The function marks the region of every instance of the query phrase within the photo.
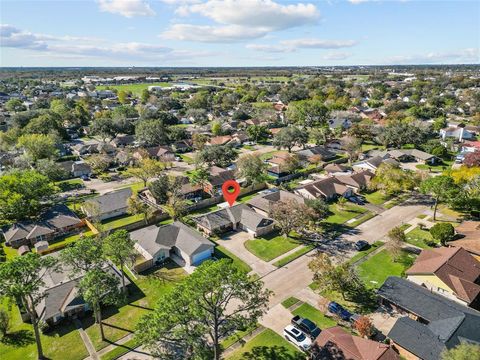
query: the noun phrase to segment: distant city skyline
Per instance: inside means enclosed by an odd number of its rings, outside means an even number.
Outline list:
[[[307,66],[418,64],[480,64],[480,1],[347,0],[312,1],[250,0],[86,0],[43,1],[1,0],[0,5],[0,66],[20,66]]]

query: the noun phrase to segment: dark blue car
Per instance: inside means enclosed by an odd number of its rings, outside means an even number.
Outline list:
[[[352,316],[352,315],[349,311],[344,308],[339,304],[335,302],[330,302],[328,305],[328,310],[332,313],[340,317],[342,320],[349,321]]]

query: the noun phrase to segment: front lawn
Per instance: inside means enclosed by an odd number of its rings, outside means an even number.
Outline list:
[[[376,214],[369,211],[367,211],[353,221],[349,222],[346,223],[347,226],[350,227],[354,228],[376,216]]]
[[[360,251],[356,254],[350,259],[347,261],[350,263],[354,263],[363,258],[369,254],[374,251],[379,247],[383,245],[384,243],[380,241],[378,241],[373,244],[370,245],[367,249]]]
[[[304,303],[292,312],[293,315],[298,315],[304,318],[307,318],[312,321],[321,329],[332,327],[337,325],[336,321],[330,318],[325,315],[319,310],[307,303]]]
[[[283,266],[302,256],[310,251],[315,247],[311,245],[307,245],[309,246],[303,246],[299,249],[291,254],[282,258],[274,263],[273,264],[274,266],[279,267]]]
[[[428,230],[423,230],[418,227],[416,227],[411,231],[406,234],[407,242],[411,244],[419,247],[423,249],[431,247],[432,246],[427,244],[431,244],[435,242],[433,238]]]
[[[389,276],[400,276],[404,275],[405,270],[409,268],[413,263],[415,259],[415,255],[402,250],[402,254],[398,260],[394,262],[387,250],[383,250],[374,255],[364,262],[358,265],[357,268],[358,274],[367,288],[379,288]]]
[[[300,301],[300,300],[294,297],[290,297],[286,299],[280,303],[287,309],[296,304]]]
[[[6,337],[0,343],[0,358],[3,360],[13,360],[20,359],[22,360],[37,359],[37,353],[33,329],[31,325],[22,322],[18,307],[14,304],[9,305],[5,298],[0,304],[0,308],[6,310],[10,316],[11,327]],[[68,359],[77,360],[83,359],[89,355],[81,338],[79,333],[71,323],[67,322],[54,328],[54,330],[41,335],[42,346],[46,357],[53,360],[57,360],[65,359],[65,354],[69,354]]]
[[[305,355],[293,345],[272,330],[266,329],[249,341],[243,346],[227,357],[230,360],[266,359],[274,359],[303,360],[305,359]]]
[[[214,255],[217,259],[228,258],[226,259],[231,259],[234,266],[235,266],[239,269],[247,273],[249,273],[252,269],[249,265],[242,261],[242,260],[222,246],[216,246],[214,250]]]
[[[87,317],[82,320],[84,327],[93,344],[97,351],[133,332],[140,318],[154,308],[156,301],[176,284],[183,279],[186,274],[182,268],[171,262],[167,262],[164,267],[158,268],[143,275],[137,275],[138,279],[134,280],[132,276],[128,277],[135,283],[128,287],[130,291],[129,296],[128,303],[118,308],[111,306],[104,308],[102,312],[105,335],[108,341],[101,341],[99,326],[93,323],[93,317]]]
[[[380,205],[384,203],[390,199],[392,197],[391,196],[383,194],[380,190],[378,190],[367,194],[363,194],[365,198],[368,202],[376,205]]]
[[[334,224],[342,224],[349,220],[354,218],[366,212],[367,210],[360,206],[354,204],[346,203],[342,208],[337,204],[333,204],[329,205],[329,210],[332,214],[325,219],[326,222]]]
[[[263,260],[268,262],[293,249],[299,246],[299,242],[294,239],[289,237],[287,238],[283,236],[276,236],[274,237],[269,237],[252,239],[245,242],[245,247],[253,254]]]

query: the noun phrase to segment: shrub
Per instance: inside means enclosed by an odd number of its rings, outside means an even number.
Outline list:
[[[10,327],[10,317],[7,311],[0,309],[0,339],[6,336]]]
[[[454,227],[449,223],[437,223],[430,229],[430,233],[434,239],[438,241],[444,246],[445,246],[447,242],[453,240],[455,233]]]

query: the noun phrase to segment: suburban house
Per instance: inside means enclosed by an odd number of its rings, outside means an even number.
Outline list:
[[[457,240],[452,241],[447,243],[449,246],[460,247],[464,249],[471,254],[475,258],[480,261],[480,221],[464,221],[455,228],[456,233],[464,237]]]
[[[41,291],[46,295],[36,307],[37,314],[40,320],[45,322],[50,325],[55,325],[65,319],[74,318],[82,316],[88,311],[91,310],[89,305],[84,301],[78,290],[78,284],[84,275],[83,273],[72,276],[72,270],[63,264],[57,269],[52,270],[47,270],[42,278],[44,284]],[[103,265],[103,270],[108,272],[115,276],[119,281],[119,288],[121,285],[121,272],[114,264],[109,261]],[[61,252],[62,251],[46,255],[59,258]],[[131,284],[127,276],[125,279],[126,285]]]
[[[302,186],[294,189],[294,193],[295,193],[307,199],[312,199],[323,198],[326,200],[331,200],[341,196],[346,197],[350,197],[353,193],[352,188],[348,187],[337,179],[336,177],[328,177],[323,179],[317,180]]]
[[[242,204],[238,204],[233,206],[211,212],[194,218],[198,229],[208,235],[215,234],[219,234],[238,229],[243,230],[247,232],[255,237],[267,234],[274,230],[274,221],[256,212],[246,205]]]
[[[135,136],[133,135],[128,135],[122,134],[124,135],[119,135],[112,140],[111,143],[115,148],[130,146],[134,145],[135,141]]]
[[[311,351],[312,353],[311,360],[337,359],[360,360],[399,360],[400,356],[394,351],[390,345],[366,339],[350,334],[341,327],[337,326],[321,330],[320,334],[315,340],[314,344]]]
[[[274,191],[267,190],[265,194],[258,195],[249,200],[247,203],[250,207],[258,213],[262,215],[267,217],[271,215],[272,206],[279,202],[294,201],[301,204],[305,204],[305,199],[299,195],[291,193],[287,191],[282,190]]]
[[[460,247],[454,247],[450,248],[442,247],[444,248],[424,249],[417,258],[412,266],[406,271],[407,279],[432,291],[464,305],[476,308],[480,308],[480,262],[470,255],[467,251]]]
[[[172,144],[172,150],[179,153],[184,153],[192,150],[193,146],[192,141],[190,140],[181,140]]]
[[[209,183],[205,186],[204,191],[215,196],[216,195],[221,195],[222,193],[221,187],[225,181],[235,179],[235,174],[233,170],[229,170],[221,168],[216,166],[211,166],[208,171],[210,175],[209,178]]]
[[[341,164],[332,163],[328,164],[323,168],[327,174],[332,175],[345,174],[349,172],[350,171],[348,167]]]
[[[394,348],[399,351],[400,355],[408,359],[438,360],[442,351],[453,348],[462,342],[480,343],[480,312],[439,295],[424,287],[402,278],[389,276],[377,293],[383,306],[391,309],[405,316],[401,317],[397,320],[387,336],[391,339]]]
[[[83,161],[66,161],[57,163],[60,166],[66,171],[70,174],[69,175],[73,177],[90,176],[92,172],[90,165]]]
[[[197,231],[176,220],[174,223],[162,226],[153,225],[130,232],[131,239],[135,241],[135,249],[145,259],[136,266],[135,271],[143,271],[168,258],[170,258],[182,266],[187,266],[198,265],[203,261],[211,258],[214,248],[214,244]]]
[[[471,152],[480,151],[480,141],[470,141],[463,143],[461,149],[461,153],[466,153]]]
[[[116,148],[110,144],[106,143],[99,142],[94,140],[91,141],[79,143],[73,146],[72,149],[73,154],[80,156],[94,154],[96,153],[113,154],[116,152]]]
[[[384,158],[380,156],[376,156],[361,160],[352,164],[352,168],[357,171],[364,170],[368,170],[374,172],[378,169],[378,168],[384,161],[386,162]],[[391,162],[398,164],[395,160],[391,159]]]
[[[79,230],[84,224],[81,219],[65,205],[61,204],[50,208],[40,215],[39,220],[27,220],[16,223],[3,230],[3,235],[6,241],[6,245],[10,246],[14,248],[18,248],[23,245],[29,245],[33,246],[38,242],[43,240],[50,241],[61,236],[67,235]]]
[[[474,140],[475,138],[475,133],[464,128],[465,127],[455,126],[450,126],[448,127],[440,130],[440,135],[443,140],[445,140],[448,138],[452,138],[460,142],[462,142],[465,140]]]
[[[224,135],[226,136],[218,136],[210,138],[208,142],[205,144],[210,145],[225,145],[229,143],[233,140],[232,136],[228,135]]]
[[[138,160],[146,158],[150,158],[158,160],[170,162],[175,160],[175,154],[166,146],[153,146],[155,147],[150,147],[139,149],[135,152],[134,151],[133,157]]]
[[[301,150],[295,152],[299,157],[301,161],[313,163],[317,163],[320,161],[327,161],[331,160],[335,158],[336,154],[322,146],[313,147]]]
[[[353,190],[354,192],[358,193],[362,190],[366,189],[374,175],[370,170],[364,170],[362,171],[344,175],[340,174],[335,176],[337,180]]]
[[[416,161],[421,163],[435,165],[440,159],[433,155],[417,149],[392,149],[394,150],[383,151],[373,150],[369,152],[369,156],[379,156],[385,159],[393,159],[399,162],[412,162]]]
[[[89,217],[94,217],[101,221],[126,214],[128,207],[128,199],[132,196],[132,192],[131,188],[125,188],[123,189],[115,190],[96,197],[86,201],[82,207],[82,211]]]

